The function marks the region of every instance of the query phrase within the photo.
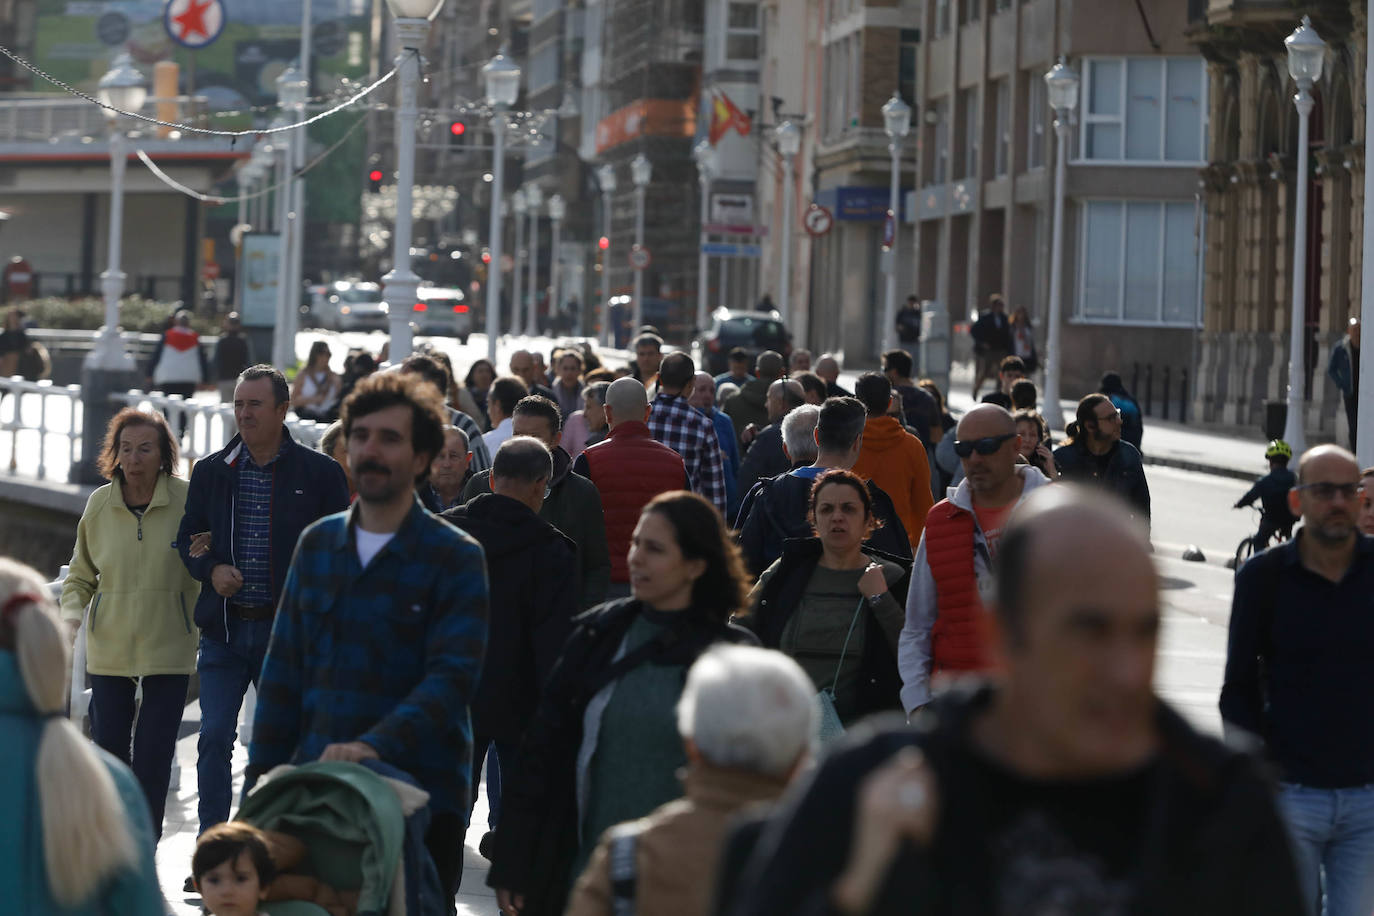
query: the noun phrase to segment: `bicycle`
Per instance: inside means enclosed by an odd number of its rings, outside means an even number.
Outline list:
[[[1255,533],[1242,539],[1238,545],[1233,556],[1225,565],[1237,573],[1246,561],[1256,553],[1261,552],[1274,543],[1281,543],[1291,538],[1291,527],[1273,529],[1263,540],[1260,535],[1265,529],[1264,522],[1265,513],[1260,507],[1252,505],[1249,508],[1260,516],[1260,524]]]

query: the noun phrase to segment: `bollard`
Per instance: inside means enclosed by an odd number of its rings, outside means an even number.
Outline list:
[[[1153,364],[1147,364],[1145,372],[1145,402],[1144,413],[1148,416],[1153,416],[1152,402],[1153,386]]]
[[[1162,419],[1167,421],[1170,417],[1170,382],[1171,367],[1165,366],[1163,373]]]
[[[1133,363],[1132,384],[1130,390],[1134,393],[1138,393],[1140,390],[1140,373],[1141,365],[1138,361]]]
[[[1181,370],[1179,401],[1179,421],[1183,423],[1187,423],[1187,416],[1189,373],[1189,369],[1185,368]]]

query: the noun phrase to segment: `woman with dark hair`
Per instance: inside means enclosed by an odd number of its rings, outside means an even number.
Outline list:
[[[337,417],[341,388],[340,378],[328,367],[331,353],[328,343],[318,339],[311,345],[306,364],[296,376],[291,393],[291,404],[297,416],[302,419],[323,422],[332,422]]]
[[[494,366],[488,359],[478,359],[473,363],[464,379],[464,386],[472,397],[481,414],[474,418],[483,426],[484,430],[490,430],[491,424],[487,409],[488,394],[497,374]]]
[[[743,561],[717,509],[699,495],[678,491],[660,494],[643,509],[627,555],[633,597],[603,604],[580,616],[542,693],[539,709],[523,740],[514,767],[503,786],[502,815],[497,829],[488,883],[496,888],[502,911],[525,916],[562,915],[570,888],[603,832],[615,824],[640,817],[683,794],[676,775],[686,762],[674,712],[688,668],[707,647],[718,642],[753,643],[753,636],[728,621],[745,606],[747,582]]]
[[[766,647],[779,649],[795,659],[811,677],[818,691],[831,688],[836,712],[844,725],[873,712],[900,708],[901,681],[897,666],[897,641],[905,619],[904,604],[912,562],[864,544],[878,525],[869,490],[862,479],[848,470],[833,469],[820,475],[811,488],[808,517],[816,536],[786,540],[782,556],[763,572],[752,594],[752,613],[746,622]]]
[[[61,597],[62,616],[79,628],[85,616],[88,673],[91,677],[92,736],[98,745],[133,768],[147,798],[155,837],[160,838],[171,765],[191,673],[194,669],[199,635],[191,615],[201,587],[182,562],[177,549],[178,528],[184,513],[188,483],[175,475],[178,447],[162,415],[125,407],[109,422],[98,467],[110,483],[94,491],[78,524],[76,542]],[[142,685],[142,700],[135,717],[135,690]]]
[[[1051,440],[1048,424],[1044,417],[1035,410],[1016,410],[1013,415],[1019,436],[1018,453],[1027,463],[1037,468],[1050,480],[1056,480],[1059,474],[1051,449]]]

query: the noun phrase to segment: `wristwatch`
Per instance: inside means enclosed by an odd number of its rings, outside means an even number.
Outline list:
[[[880,593],[874,595],[866,596],[866,600],[870,606],[876,607],[879,603],[880,604],[883,598],[886,593]]]

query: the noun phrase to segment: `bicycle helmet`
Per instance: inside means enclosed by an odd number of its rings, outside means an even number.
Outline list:
[[[1292,450],[1288,443],[1281,439],[1275,439],[1268,444],[1265,454],[1265,458],[1271,460],[1277,458],[1292,459]]]

